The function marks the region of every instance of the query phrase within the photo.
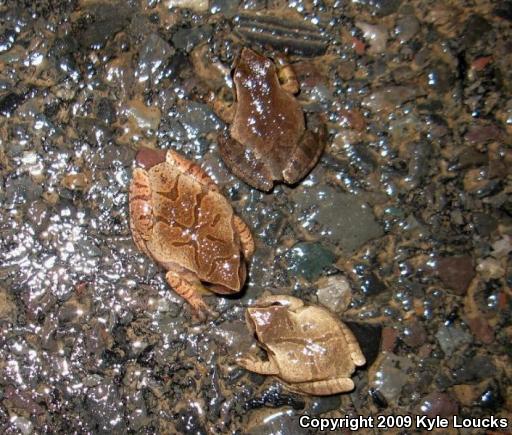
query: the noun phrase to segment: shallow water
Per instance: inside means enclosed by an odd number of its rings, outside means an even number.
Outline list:
[[[83,0],[66,2],[0,2],[0,427],[3,433],[308,433],[298,426],[298,414],[329,416],[393,414],[418,415],[503,416],[512,424],[510,254],[512,247],[510,182],[512,122],[512,7],[508,1],[482,2],[470,7],[458,3],[390,0],[343,2],[184,0],[106,3]],[[258,244],[244,291],[238,296],[205,298],[221,316],[204,324],[195,322],[187,305],[166,285],[162,271],[134,247],[128,223],[127,193],[135,151],[142,146],[178,150],[205,168],[252,230]],[[217,134],[227,126],[212,112],[210,95],[229,94],[231,66],[242,46],[249,46],[271,56],[285,49],[301,84],[300,100],[310,121],[317,114],[327,124],[330,135],[322,160],[298,186],[277,185],[269,195],[252,189],[229,173],[217,152]],[[355,374],[356,391],[318,399],[287,392],[276,379],[246,373],[233,360],[254,342],[244,324],[244,309],[265,291],[292,295],[331,307],[352,326],[370,363]]]

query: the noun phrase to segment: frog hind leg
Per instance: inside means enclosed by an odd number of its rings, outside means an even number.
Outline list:
[[[202,290],[207,291],[203,287],[198,279],[193,276],[191,276],[173,271],[169,271],[166,275],[166,279],[170,286],[184,299],[191,305],[195,316],[201,321],[205,320],[209,317],[216,317],[217,314],[205,303],[200,293]]]
[[[233,174],[255,188],[267,192],[271,190],[273,186],[273,176],[271,171],[264,162],[259,159],[249,150],[244,147],[237,141],[231,138],[226,134],[221,134],[218,139],[219,151],[224,162]]]
[[[293,184],[301,180],[315,166],[321,155],[325,146],[325,141],[327,134],[326,127],[322,125],[319,127],[319,131],[315,133],[309,130],[305,131],[301,139],[292,151],[289,162],[288,163],[283,171],[283,178],[288,184]]]
[[[245,258],[250,259],[254,253],[255,247],[254,240],[250,231],[247,225],[240,217],[235,215],[234,218],[234,225],[239,235],[241,246],[242,244],[242,250]]]
[[[151,258],[153,257],[146,246],[146,241],[150,239],[153,226],[153,217],[151,203],[151,189],[149,179],[145,171],[138,169],[134,169],[132,182],[130,186],[129,198],[130,220],[130,226],[133,239],[138,249],[143,252]]]
[[[351,378],[336,378],[326,380],[300,383],[289,385],[291,389],[307,394],[323,396],[352,391],[355,386]]]
[[[271,360],[266,361],[259,359],[255,356],[250,354],[246,354],[236,359],[237,364],[249,371],[265,375],[275,375],[279,374],[279,370],[276,364]]]

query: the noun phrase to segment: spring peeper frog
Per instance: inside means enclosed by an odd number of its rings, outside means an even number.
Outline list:
[[[327,395],[350,391],[355,387],[351,376],[357,366],[363,366],[366,361],[357,341],[346,325],[325,308],[313,305],[305,305],[302,300],[287,295],[272,295],[260,299],[246,311],[246,320],[249,328],[255,335],[262,348],[266,351],[268,360],[261,359],[250,353],[238,359],[237,363],[248,370],[263,374],[274,375],[284,381],[291,390],[312,395]]]
[[[235,175],[253,187],[265,191],[271,190],[275,181],[282,181],[289,184],[293,184],[299,181],[314,167],[322,153],[325,144],[327,133],[325,125],[319,122],[315,129],[306,125],[304,113],[294,94],[298,92],[298,84],[292,68],[279,59],[279,68],[269,59],[245,47],[234,66],[233,75],[236,101],[228,107],[220,100],[213,105],[217,114],[230,125],[229,132],[221,133],[218,138],[220,155],[227,166]]]
[[[176,292],[191,304],[198,316],[203,319],[209,311],[200,294],[205,288],[216,293],[229,294],[239,292],[246,278],[246,260],[253,255],[254,243],[250,232],[245,223],[234,212],[226,198],[219,192],[219,188],[201,168],[175,152],[143,148],[138,153],[129,192],[130,224],[134,241],[139,249],[161,266],[167,270],[166,279]]]

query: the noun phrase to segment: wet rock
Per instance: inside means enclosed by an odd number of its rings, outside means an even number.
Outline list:
[[[231,353],[245,353],[253,343],[253,339],[248,332],[244,321],[237,320],[230,322],[224,322],[215,329],[214,336],[218,339],[222,346],[226,346]]]
[[[10,421],[14,428],[15,428],[23,435],[29,435],[33,433],[33,424],[29,419],[22,416],[19,416],[15,414],[11,414]]]
[[[112,102],[106,98],[102,98],[99,102],[96,109],[96,116],[104,125],[109,126],[113,124],[117,120],[116,114],[116,110]]]
[[[189,101],[178,107],[179,120],[180,124],[184,127],[189,139],[193,139],[199,136],[205,135],[209,133],[217,131],[222,127],[223,123],[206,104],[199,103],[191,101]]]
[[[423,398],[419,406],[419,412],[431,418],[438,416],[441,417],[450,417],[456,415],[458,415],[459,407],[457,402],[450,394],[441,392],[433,392]]]
[[[204,12],[208,10],[208,0],[166,0],[165,4],[167,8],[184,8],[193,10],[197,12]]]
[[[453,256],[451,257],[445,257],[437,259],[437,273],[442,282],[450,289],[459,295],[465,294],[469,284],[475,275],[475,272],[472,258],[469,256]]]
[[[207,433],[206,429],[202,421],[202,419],[198,414],[198,410],[191,406],[190,408],[180,411],[180,412],[175,420],[175,426],[179,433],[191,433],[199,435],[206,435]]]
[[[144,130],[149,129],[154,131],[157,130],[160,123],[161,115],[159,108],[155,107],[149,107],[145,105],[142,101],[138,100],[131,100],[126,104],[125,113],[134,124],[139,128]]]
[[[89,25],[79,30],[77,39],[81,46],[87,48],[96,48],[101,46],[114,35],[120,31],[127,25],[131,11],[127,3],[121,2],[117,3],[98,3],[93,5],[86,10],[90,17],[94,17]]]
[[[6,290],[0,286],[0,321],[5,321],[13,323],[15,321],[17,314],[17,308],[10,293]]]
[[[15,31],[11,29],[6,29],[1,32],[4,32],[0,34],[0,53],[7,51],[11,48],[16,40],[17,35]]]
[[[487,387],[477,400],[476,404],[485,409],[492,411],[496,411],[503,405],[504,399],[499,386],[498,382],[490,382]]]
[[[467,20],[465,24],[465,30],[461,33],[462,37],[462,43],[468,48],[474,45],[483,38],[485,34],[489,32],[492,28],[491,24],[481,15],[473,14]]]
[[[165,65],[174,53],[174,51],[171,46],[158,35],[153,33],[146,37],[139,51],[139,56],[138,65],[135,71],[136,76],[138,77],[139,81],[144,82],[148,80],[152,83],[158,83]]]
[[[17,94],[11,92],[1,97],[0,98],[0,115],[8,117],[12,116],[14,112],[17,108],[25,99],[25,94]]]
[[[433,152],[432,144],[428,141],[424,140],[410,145],[409,148],[410,158],[408,168],[408,181],[410,181],[411,187],[416,187],[422,184],[425,178],[429,174],[430,168],[430,162]]]
[[[384,327],[382,331],[382,350],[388,352],[394,352],[397,344],[398,334],[398,329],[391,327]]]
[[[489,378],[496,372],[496,368],[491,359],[487,356],[481,355],[477,355],[463,360],[460,366],[453,373],[455,383],[468,383],[471,381],[478,381]]]
[[[257,397],[249,400],[245,406],[248,409],[255,409],[263,407],[276,407],[289,406],[296,410],[304,409],[305,403],[304,398],[297,394],[287,392],[278,384],[272,384]]]
[[[364,293],[368,296],[374,296],[379,294],[385,291],[388,288],[376,274],[372,272],[373,273],[369,273],[362,277],[361,282],[361,288]]]
[[[477,231],[481,236],[485,237],[489,237],[497,228],[498,222],[494,216],[484,213],[478,212],[473,213],[473,222]]]
[[[189,52],[198,45],[202,42],[206,41],[212,36],[213,30],[211,25],[203,25],[198,27],[188,28],[181,28],[173,35],[172,40],[173,44],[176,48],[184,51]]]
[[[442,325],[439,329],[435,335],[443,351],[447,355],[452,355],[455,351],[472,342],[471,335],[459,326],[455,325]]]
[[[434,90],[439,93],[444,93],[452,90],[454,81],[455,81],[454,68],[443,62],[437,61],[425,71],[428,78],[428,85]]]
[[[403,332],[403,341],[409,346],[416,348],[422,345],[426,342],[427,338],[427,334],[425,329],[421,323],[415,321],[406,326]]]
[[[327,45],[327,41],[320,31],[316,26],[307,23],[303,20],[297,20],[286,17],[264,14],[242,13],[236,19],[235,32],[243,39],[249,42],[262,44],[284,52],[287,51],[291,54],[307,56],[317,56],[322,54],[326,51]]]
[[[495,258],[501,258],[507,256],[512,250],[512,237],[508,235],[503,235],[503,237],[492,244],[492,251],[491,255]]]
[[[378,54],[383,52],[386,50],[387,36],[388,36],[386,27],[382,25],[374,25],[360,21],[356,21],[355,25],[362,30],[364,38],[368,41],[370,47],[368,51],[371,54]]]
[[[368,6],[371,11],[376,15],[380,17],[384,17],[396,12],[400,6],[403,0],[362,0],[361,3]]]
[[[238,9],[239,3],[240,5],[240,0],[211,0],[210,10],[214,13],[221,13],[227,18],[232,18],[236,13]]]
[[[303,428],[299,425],[299,417],[292,412],[288,411],[279,411],[275,412],[271,412],[265,413],[264,418],[252,418],[254,420],[249,422],[247,430],[243,431],[248,435],[279,434],[282,435],[305,435],[309,433],[307,429]]]
[[[341,275],[334,275],[321,279],[318,283],[318,287],[317,294],[318,302],[336,313],[343,313],[349,306],[352,296],[352,290],[349,282],[347,278]]]
[[[500,128],[494,124],[480,124],[474,125],[474,124],[469,127],[467,132],[464,137],[471,144],[482,144],[491,141],[499,140],[502,136],[502,132]]]
[[[411,362],[406,358],[391,354],[387,354],[381,362],[380,366],[375,374],[375,378],[372,383],[372,386],[382,394],[387,401],[393,401],[398,398],[403,387],[407,381],[407,372],[412,366]]]
[[[326,242],[332,244],[340,246],[345,252],[352,252],[370,240],[379,237],[383,234],[381,226],[377,222],[370,207],[364,202],[364,197],[336,191],[333,187],[323,185],[317,185],[311,188],[305,187],[296,188],[291,197],[295,201],[298,214],[298,219],[304,228],[314,234],[324,236]],[[316,225],[321,227],[320,232]],[[343,209],[343,213],[338,212]]]
[[[512,3],[508,0],[502,0],[497,3],[497,4],[493,10],[494,15],[512,22]]]
[[[286,254],[286,258],[289,270],[293,274],[300,276],[312,281],[319,277],[321,275],[325,268],[331,266],[335,259],[334,254],[328,249],[323,246],[319,243],[301,242],[292,247]]]
[[[320,397],[315,397],[311,405],[311,413],[314,415],[318,415],[335,410],[339,408],[341,404],[341,400],[340,395],[330,395],[332,396]]]
[[[487,259],[478,260],[476,270],[483,279],[487,281],[494,279],[498,279],[502,278],[505,274],[505,270],[501,264],[496,259],[492,258],[485,258]]]
[[[386,87],[376,88],[372,93],[363,99],[363,105],[375,112],[387,111],[391,111],[394,109],[399,107],[406,102],[413,100],[423,93],[417,87],[407,86],[388,86]]]
[[[395,33],[402,44],[406,43],[414,37],[418,32],[420,28],[419,20],[413,15],[406,15],[397,20],[395,28]]]

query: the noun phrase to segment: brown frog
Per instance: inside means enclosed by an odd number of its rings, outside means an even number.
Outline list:
[[[233,78],[235,89],[235,101],[230,107],[221,101],[217,101],[214,107],[218,115],[230,125],[229,133],[221,133],[218,138],[220,154],[224,162],[234,174],[253,187],[265,191],[271,190],[275,181],[282,181],[289,184],[293,184],[299,181],[314,167],[322,153],[325,144],[327,133],[325,125],[321,123],[314,129],[306,126],[304,112],[294,95],[298,90],[298,84],[291,66],[287,65],[279,58],[279,68],[269,59],[245,47],[234,65]]]
[[[291,390],[312,395],[327,395],[350,391],[355,387],[351,376],[357,366],[363,366],[366,361],[354,336],[347,326],[326,309],[318,306],[304,304],[302,300],[290,296],[280,295],[272,295],[260,299],[246,311],[246,320],[249,328],[255,335],[262,348],[266,351],[268,360],[263,360],[250,353],[237,360],[238,364],[247,369],[261,374],[274,375],[284,381]]]
[[[136,160],[137,166],[134,170],[129,193],[130,224],[134,241],[139,249],[167,270],[166,279],[176,292],[191,304],[198,316],[203,320],[209,311],[200,294],[205,288],[216,293],[229,294],[238,292],[243,286],[246,276],[246,262],[253,254],[254,244],[250,231],[242,219],[235,215],[231,206],[212,179],[199,167],[175,152],[143,148],[137,153]]]

